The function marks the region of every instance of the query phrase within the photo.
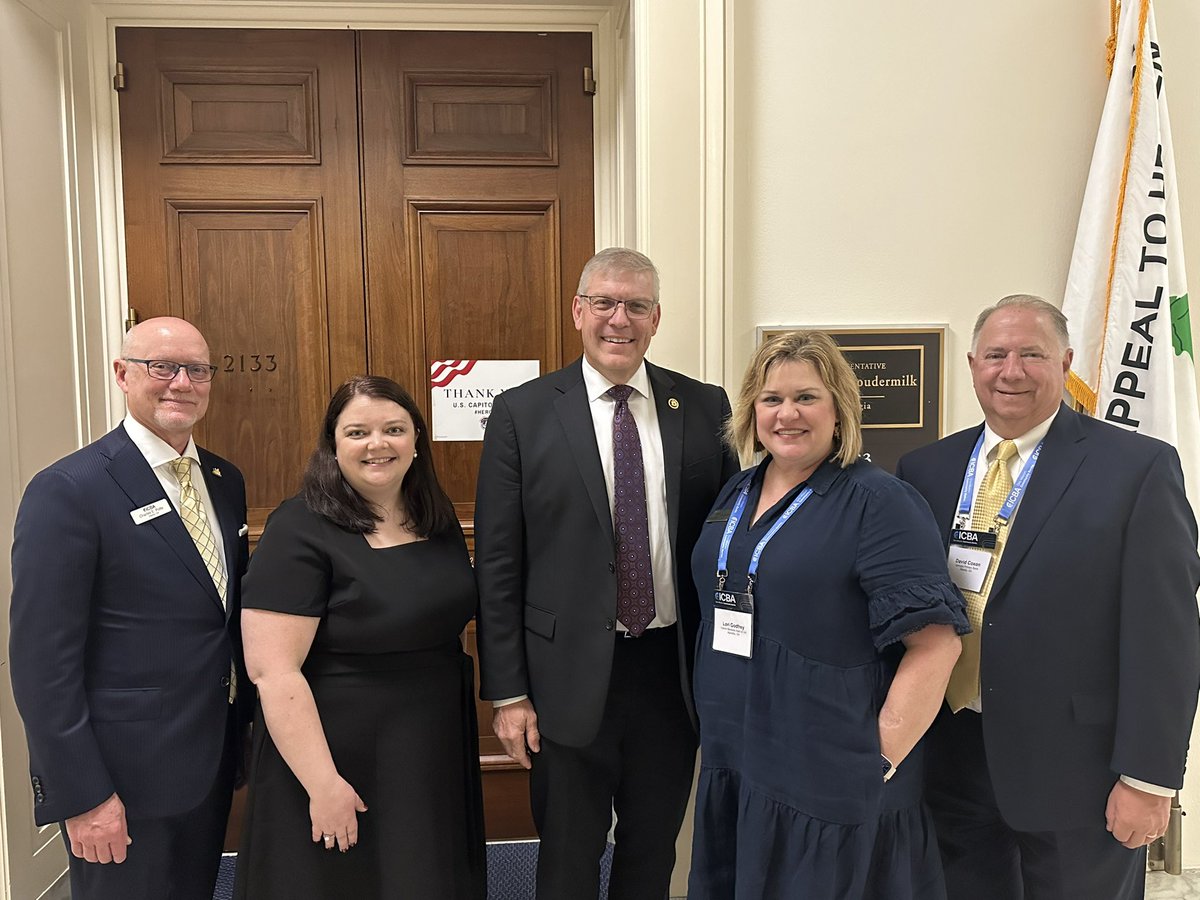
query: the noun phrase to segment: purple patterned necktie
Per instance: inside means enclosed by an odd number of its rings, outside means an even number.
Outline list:
[[[615,401],[613,424],[614,467],[614,521],[617,549],[617,617],[633,636],[640,636],[655,617],[654,594],[649,538],[645,482],[641,445],[636,423],[627,403],[633,389],[628,385],[616,385],[606,393]]]

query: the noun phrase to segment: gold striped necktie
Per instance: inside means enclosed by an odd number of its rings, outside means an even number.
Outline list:
[[[169,462],[180,485],[180,515],[209,572],[223,605],[226,600],[227,580],[219,551],[200,496],[192,481],[191,467],[193,461],[185,456]]]
[[[215,585],[223,607],[226,603],[227,589],[227,579],[221,557],[200,496],[192,482],[191,469],[193,461],[185,456],[169,462],[180,486],[180,515],[188,532],[196,546]],[[234,703],[237,692],[237,679],[236,668],[231,665],[229,680],[228,703]]]
[[[977,531],[996,530],[996,543],[985,579],[978,592],[963,590],[972,632],[962,637],[962,651],[953,671],[946,692],[946,697],[953,712],[957,712],[971,703],[980,693],[980,675],[981,637],[984,610],[1000,561],[1007,535],[1007,523],[997,521],[997,515],[1014,486],[1008,461],[1018,452],[1013,440],[1004,440],[997,446],[994,460],[990,463],[972,507],[971,529]]]

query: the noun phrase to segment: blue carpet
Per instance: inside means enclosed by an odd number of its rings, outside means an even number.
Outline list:
[[[488,900],[533,900],[534,895],[538,845],[537,841],[489,843],[487,847],[488,879]],[[233,888],[237,854],[226,854],[222,859],[213,900],[231,900]],[[611,843],[606,849],[601,861],[600,874],[600,900],[606,900],[612,849]],[[343,898],[329,898],[329,900],[343,900]]]

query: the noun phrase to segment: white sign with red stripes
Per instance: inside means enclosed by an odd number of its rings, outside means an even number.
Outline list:
[[[494,398],[503,391],[539,376],[539,360],[438,360],[431,363],[432,439],[436,441],[482,441]]]

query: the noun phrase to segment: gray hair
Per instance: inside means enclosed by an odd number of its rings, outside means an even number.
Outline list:
[[[971,351],[974,352],[977,346],[979,336],[987,320],[997,311],[1008,308],[1028,309],[1047,318],[1059,342],[1061,350],[1065,351],[1071,346],[1067,319],[1061,310],[1042,298],[1032,294],[1014,294],[1002,298],[995,304],[983,310],[979,315],[974,326],[971,343]]]
[[[659,300],[660,284],[659,273],[653,262],[645,255],[635,250],[618,247],[610,247],[595,254],[585,265],[581,273],[576,294],[585,294],[592,278],[597,275],[626,274],[638,274],[649,273],[652,281],[653,299]]]

